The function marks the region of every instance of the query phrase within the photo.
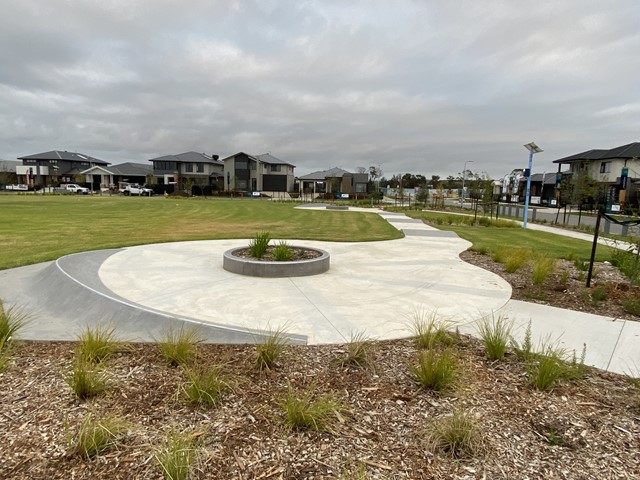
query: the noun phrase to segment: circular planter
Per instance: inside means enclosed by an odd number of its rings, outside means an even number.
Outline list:
[[[247,248],[245,247],[234,248],[224,252],[223,257],[223,268],[228,271],[234,273],[249,276],[271,278],[294,277],[316,275],[328,271],[330,266],[330,256],[328,252],[319,249],[306,247],[292,246],[292,248],[301,248],[307,250],[312,250],[320,253],[320,256],[310,259],[290,261],[265,261],[253,258],[247,258],[236,256],[233,253]]]

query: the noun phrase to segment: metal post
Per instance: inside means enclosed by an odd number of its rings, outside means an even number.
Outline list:
[[[523,223],[523,228],[526,229],[527,227],[528,213],[531,182],[532,169],[533,151],[534,150],[530,150],[529,155],[528,164],[529,174],[527,178],[526,190],[525,203],[525,209]]]
[[[590,260],[589,268],[587,278],[586,287],[589,288],[591,283],[592,274],[596,251],[597,244],[598,240],[601,215],[601,213],[599,209],[596,221],[594,236],[591,255]]]

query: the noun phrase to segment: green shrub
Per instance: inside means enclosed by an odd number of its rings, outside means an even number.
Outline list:
[[[508,255],[509,254],[509,250],[505,248],[497,248],[492,254],[492,260],[497,263],[505,263]]]
[[[107,383],[106,376],[102,368],[94,363],[81,356],[77,356],[73,364],[73,369],[71,374],[65,377],[65,381],[73,390],[79,398],[84,399],[97,395],[103,392],[107,389]]]
[[[457,409],[451,416],[442,417],[433,422],[427,432],[427,441],[432,450],[441,452],[456,458],[460,458],[470,456],[478,450],[481,444],[481,435],[480,430],[471,414]]]
[[[264,340],[256,345],[256,367],[260,370],[271,370],[276,366],[276,362],[286,348],[287,342],[286,330],[282,327],[278,327],[274,332],[263,332]]]
[[[262,258],[265,254],[268,248],[271,238],[269,232],[262,232],[257,234],[254,238],[250,240],[249,246],[249,250],[252,257],[257,258]]]
[[[122,343],[116,340],[115,333],[115,327],[110,324],[106,325],[98,325],[94,327],[86,326],[84,331],[78,337],[78,344],[76,354],[89,362],[98,363],[105,361],[111,355],[120,347]]]
[[[491,222],[491,225],[495,227],[502,228],[514,228],[519,227],[521,226],[517,223],[510,220],[496,219]]]
[[[366,336],[363,332],[352,334],[350,341],[346,346],[346,355],[338,361],[341,366],[348,366],[360,368],[367,368],[376,371],[375,354],[375,343]]]
[[[181,433],[171,430],[166,437],[162,446],[154,455],[155,461],[162,473],[165,480],[186,480],[189,476],[194,460],[196,460],[198,453],[193,437],[185,432]]]
[[[291,248],[286,242],[282,241],[275,248],[273,253],[275,261],[291,261],[292,257],[293,257],[293,253]]]
[[[2,300],[0,300],[0,343],[6,348],[12,340],[14,340],[18,332],[26,326],[30,320],[28,316],[16,308],[12,307],[5,309]]]
[[[530,257],[531,253],[528,249],[512,249],[507,255],[505,262],[505,271],[508,273],[513,273],[517,271],[525,265]]]
[[[313,387],[307,391],[296,394],[289,383],[287,394],[280,406],[283,410],[285,417],[285,422],[290,429],[301,430],[326,431],[330,429],[333,419],[342,407],[335,399],[333,395],[324,395],[314,400],[312,395]]]
[[[223,375],[221,367],[217,365],[193,367],[185,371],[189,381],[182,385],[182,390],[187,403],[199,405],[213,405],[218,404],[230,389],[229,378]]]
[[[630,299],[622,301],[622,305],[625,311],[633,315],[640,317],[640,299]]]
[[[95,417],[93,413],[88,413],[81,423],[78,431],[70,446],[71,453],[89,458],[104,452],[113,447],[117,446],[118,440],[127,430],[127,425],[123,420],[113,415],[108,415],[100,419]]]
[[[497,319],[492,313],[491,318],[485,317],[481,320],[478,327],[478,331],[485,345],[485,350],[487,355],[490,359],[497,360],[503,359],[511,336],[511,332],[513,325],[513,321],[509,321],[507,316],[499,315]]]
[[[538,257],[533,265],[532,274],[532,280],[535,285],[543,285],[551,273],[555,270],[555,259],[550,257]]]
[[[589,263],[581,259],[575,259],[574,262],[574,266],[580,271],[584,272],[588,270],[589,268]]]
[[[510,341],[511,347],[518,358],[524,361],[528,361],[532,359],[534,355],[533,349],[532,336],[532,322],[529,320],[522,343],[519,342],[512,337]]]
[[[411,327],[417,343],[418,347],[423,348],[433,348],[439,345],[450,345],[456,342],[449,330],[451,326],[451,322],[447,320],[438,318],[437,311],[415,311],[412,320]]]
[[[591,300],[595,303],[607,300],[608,296],[607,290],[603,287],[602,286],[598,286],[593,289],[591,293]]]
[[[10,362],[12,351],[12,343],[5,339],[0,338],[0,373],[4,372],[8,369]]]
[[[458,379],[458,368],[457,361],[452,351],[447,349],[440,351],[430,349],[420,353],[417,365],[411,365],[409,368],[416,382],[423,388],[439,392],[444,392],[453,389]]]
[[[197,353],[198,344],[203,341],[199,329],[195,326],[185,326],[183,323],[178,330],[172,324],[163,333],[159,340],[155,340],[160,351],[163,356],[172,366],[185,365],[194,359]]]
[[[549,343],[543,343],[540,352],[535,355],[534,360],[528,366],[528,370],[530,382],[536,389],[544,391],[553,387],[557,381],[565,375],[567,370],[565,362],[566,352],[562,349]]]

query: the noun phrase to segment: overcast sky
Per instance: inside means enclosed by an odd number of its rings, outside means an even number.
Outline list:
[[[115,164],[127,161],[144,162],[157,156],[194,150],[223,157],[241,151],[253,154],[268,153],[297,165],[296,175],[338,166],[348,170],[380,164],[385,176],[403,172],[445,176],[461,172],[466,161],[470,169],[497,177],[526,165],[528,152],[521,146],[533,140],[546,151],[535,156],[534,171],[554,171],[553,159],[593,148],[610,148],[640,140],[640,4],[638,0],[362,1],[139,1],[0,0],[0,158],[7,159],[56,149],[81,152]]]

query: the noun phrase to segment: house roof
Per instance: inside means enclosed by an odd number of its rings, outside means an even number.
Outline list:
[[[276,165],[277,164],[282,165],[286,165],[294,167],[296,166],[292,164],[277,158],[273,156],[269,153],[264,153],[266,154],[256,155],[256,159],[257,158],[264,163]]]
[[[587,160],[588,161],[619,158],[624,159],[630,159],[636,157],[640,157],[640,142],[634,142],[629,144],[613,148],[608,150],[604,149],[593,149],[556,160],[552,163],[568,163]]]
[[[253,156],[241,151],[224,158],[224,159],[220,160],[224,163],[225,161],[238,156],[243,155],[247,156],[248,157],[253,160],[256,160],[257,162],[257,158],[254,156]]]
[[[33,160],[64,160],[74,162],[88,162],[100,165],[109,165],[109,162],[104,161],[87,155],[75,152],[71,152],[54,150],[54,151],[45,152],[21,157],[18,157],[19,160],[24,160],[28,159]]]
[[[551,172],[547,172],[543,174],[541,173],[536,173],[531,175],[531,182],[542,182],[544,174],[544,185],[555,185],[556,181],[556,174]],[[521,182],[526,181],[526,177],[521,177],[520,180]]]
[[[89,173],[93,170],[98,170],[106,172],[107,174],[123,176],[145,176],[153,173],[153,169],[151,165],[129,162],[110,166],[106,168],[101,166],[94,166],[79,173],[85,174]]]
[[[340,178],[347,174],[351,173],[338,167],[335,167],[330,169],[315,172],[302,176],[297,179],[302,180],[312,180],[321,181],[327,178],[335,177]]]
[[[148,161],[171,161],[183,163],[207,163],[222,164],[217,155],[209,156],[203,153],[192,151],[179,154],[171,155],[167,155],[151,159]]]

